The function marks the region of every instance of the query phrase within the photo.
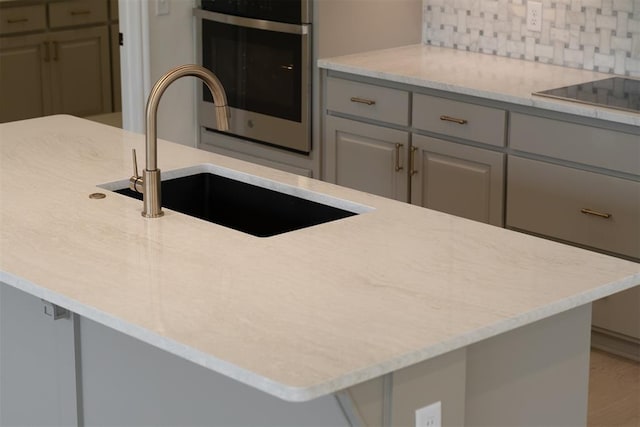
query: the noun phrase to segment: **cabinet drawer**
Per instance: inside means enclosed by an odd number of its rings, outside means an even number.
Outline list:
[[[49,4],[49,12],[50,26],[53,28],[99,23],[107,21],[108,13],[107,0],[75,0],[73,1],[67,1]]]
[[[510,155],[508,169],[507,212],[507,226],[513,227],[599,249],[633,257],[640,258],[640,182],[632,181],[513,156]]]
[[[415,94],[413,100],[412,124],[414,128],[497,146],[505,146],[506,124],[506,114],[504,110],[420,94]]]
[[[45,5],[41,4],[39,5],[17,7],[0,9],[1,13],[0,24],[0,35],[24,32],[38,31],[46,29],[46,18]]]
[[[512,113],[510,120],[510,146],[515,149],[551,157],[633,174],[640,174],[640,129],[634,134],[610,130],[517,113]]]
[[[329,110],[376,120],[399,125],[408,125],[409,113],[409,92],[341,79],[330,77],[327,80],[327,106]]]

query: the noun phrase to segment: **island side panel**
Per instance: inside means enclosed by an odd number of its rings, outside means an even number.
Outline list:
[[[81,318],[80,335],[83,418],[84,425],[101,425],[122,426],[126,425],[235,426],[326,426],[345,427],[349,425],[335,397],[331,395],[301,403],[286,402],[156,348],[85,318]]]
[[[69,312],[66,316],[56,320],[45,314],[43,300],[33,296],[0,282],[0,426],[32,426],[36,425],[65,426],[78,425],[76,382],[76,358],[74,343],[75,324],[73,315]]]
[[[416,410],[437,402],[441,402],[441,426],[446,427],[465,426],[466,348],[462,348],[400,370],[393,373],[392,414],[391,426],[416,426]]]
[[[586,425],[587,415],[591,312],[591,303],[497,336],[470,346],[467,350],[467,377],[466,424],[476,426],[569,426]]]

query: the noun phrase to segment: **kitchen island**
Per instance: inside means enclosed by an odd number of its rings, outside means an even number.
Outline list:
[[[7,424],[44,417],[54,424],[369,425],[415,425],[414,410],[441,401],[443,425],[507,424],[512,425],[576,425],[585,422],[591,301],[640,285],[640,265],[634,263],[159,140],[158,163],[164,173],[200,164],[212,164],[232,175],[246,173],[274,187],[359,210],[359,215],[263,239],[167,210],[163,218],[141,218],[141,202],[104,189],[131,176],[131,148],[144,152],[144,136],[68,116],[52,116],[0,125],[0,307],[1,357],[0,421]],[[48,385],[40,395],[27,387],[29,374]],[[48,392],[57,397],[48,415],[39,409]],[[105,199],[89,198],[95,192],[105,193]]]

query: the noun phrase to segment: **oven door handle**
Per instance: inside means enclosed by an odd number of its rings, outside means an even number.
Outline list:
[[[310,24],[293,24],[255,19],[223,14],[199,9],[195,9],[194,14],[197,17],[211,21],[226,24],[249,28],[262,30],[305,35],[310,33]]]

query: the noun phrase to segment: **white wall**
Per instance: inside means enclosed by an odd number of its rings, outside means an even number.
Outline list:
[[[422,41],[422,0],[315,0],[317,4],[317,14],[314,18],[314,30],[318,40],[318,58],[322,58],[418,43]]]
[[[195,63],[194,26],[193,9],[196,1],[190,0],[169,0],[169,15],[156,15],[156,1],[149,2],[149,11],[150,75],[152,85],[167,71],[176,66],[189,63]],[[196,143],[197,127],[195,103],[195,78],[186,77],[175,82],[167,89],[161,100],[158,113],[158,137],[164,139],[195,147]]]

